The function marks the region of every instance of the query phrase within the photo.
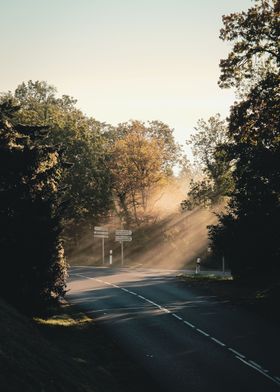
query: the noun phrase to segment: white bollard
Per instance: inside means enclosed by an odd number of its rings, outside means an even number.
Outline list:
[[[197,258],[196,265],[196,274],[200,273],[200,263],[201,259],[199,258]]]
[[[109,264],[112,265],[112,250],[110,250],[109,260]]]

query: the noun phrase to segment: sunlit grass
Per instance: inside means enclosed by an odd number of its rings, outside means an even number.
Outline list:
[[[93,322],[93,319],[88,317],[87,315],[81,312],[74,312],[70,305],[67,303],[65,303],[60,307],[54,310],[49,315],[38,317],[34,317],[34,320],[37,324],[45,326],[69,327],[83,327],[88,324]]]
[[[189,281],[194,281],[198,282],[200,281],[204,282],[219,281],[232,281],[233,279],[233,277],[231,276],[227,276],[211,274],[187,274],[181,274],[177,275],[178,278]]]

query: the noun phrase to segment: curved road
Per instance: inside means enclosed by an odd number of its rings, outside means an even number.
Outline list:
[[[121,345],[131,358],[144,368],[157,386],[156,392],[170,391],[175,392],[189,391],[194,392],[214,391],[239,392],[247,391],[261,392],[280,391],[280,343],[279,330],[273,325],[242,309],[221,301],[214,297],[202,295],[194,289],[187,288],[185,284],[176,279],[176,272],[169,272],[161,270],[130,269],[126,268],[112,269],[99,267],[71,267],[68,298],[71,303],[79,306],[86,313],[93,316],[98,322],[102,323],[108,334]]]

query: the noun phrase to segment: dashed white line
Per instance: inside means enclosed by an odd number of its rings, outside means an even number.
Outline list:
[[[209,337],[209,334],[208,334],[200,329],[196,328],[196,332],[197,331],[205,336]]]
[[[98,279],[91,278],[86,276],[82,274],[76,273],[72,273],[72,275],[74,275],[78,276],[91,280],[96,280]],[[98,281],[103,283],[103,281],[99,280]]]
[[[255,366],[263,370],[264,371],[266,370],[261,367],[263,366],[261,366],[255,362],[251,360],[247,361],[249,362]]]
[[[280,381],[277,381],[279,380],[275,378],[266,373],[263,369],[260,369],[260,368],[253,365],[252,363],[248,362],[242,358],[238,357],[240,356],[234,356],[248,366],[254,369],[259,372],[267,378],[274,382],[275,383],[280,386]]]
[[[146,301],[153,305],[157,307],[157,304],[154,302],[148,299],[146,299]]]
[[[121,287],[112,283],[108,282],[103,281],[105,282],[103,283],[107,283],[106,284],[116,288],[121,289]]]
[[[172,313],[172,316],[176,318],[181,321],[183,321],[183,319],[181,317],[174,313]]]
[[[184,319],[184,323],[190,327],[192,328],[196,328],[194,325],[189,322],[185,320]]]
[[[263,369],[260,365],[255,362],[251,360],[247,361],[245,360],[245,356],[237,351],[231,348],[226,346],[223,342],[211,336],[207,333],[200,329],[195,327],[195,326],[181,317],[162,306],[132,291],[109,282],[103,281],[99,279],[95,278],[91,278],[86,276],[82,274],[75,273],[71,275],[75,275],[80,276],[87,279],[94,280],[100,283],[104,283],[106,284],[122,290],[123,291],[138,297],[138,298],[142,299],[147,302],[150,303],[162,311],[166,313],[170,313],[175,318],[183,322],[190,327],[194,329],[198,332],[209,338],[213,341],[235,354],[235,358],[236,358],[248,366],[259,372],[264,376],[280,386],[280,378],[275,376],[273,377],[268,374],[268,370]]]
[[[217,339],[213,337],[210,337],[211,339],[212,340],[218,344],[224,347],[226,346],[226,345]]]
[[[245,356],[237,351],[231,348],[228,348],[228,350],[229,350],[238,356],[242,358],[245,358]]]
[[[172,313],[166,308],[164,308],[159,305],[158,308],[159,306],[159,310],[160,308],[163,312],[168,313]]]

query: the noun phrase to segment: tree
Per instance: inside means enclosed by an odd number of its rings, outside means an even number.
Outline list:
[[[221,73],[219,83],[221,87],[237,87],[240,93],[245,87],[245,92],[251,86],[256,84],[263,79],[265,74],[271,73],[278,74],[280,57],[279,36],[279,26],[280,4],[279,0],[256,0],[254,6],[245,11],[223,16],[224,27],[220,30],[220,37],[223,41],[227,41],[233,43],[233,47],[226,59],[222,59],[220,63]]]
[[[236,85],[241,93],[241,100],[232,107],[229,122],[229,134],[233,141],[227,148],[228,159],[234,162],[233,178],[234,186],[230,196],[230,200],[227,211],[219,216],[219,224],[210,228],[210,236],[215,252],[226,255],[234,275],[239,278],[263,277],[267,275],[276,277],[279,272],[279,262],[280,248],[278,239],[280,211],[280,189],[279,185],[280,173],[280,98],[279,45],[279,2],[273,1],[256,1],[256,6],[241,14],[234,14],[224,18],[225,24],[225,29],[222,33],[222,37],[227,40],[235,39],[236,43],[229,57],[236,60],[221,62],[222,70],[221,81],[223,86]],[[259,66],[261,60],[266,64],[266,69]],[[251,37],[254,30],[255,38]],[[269,266],[264,265],[269,261]]]
[[[60,189],[60,181],[64,168],[62,157],[63,153],[54,146],[44,145],[41,141],[47,136],[45,127],[18,125],[15,119],[19,109],[7,101],[0,105],[0,227],[1,264],[0,291],[2,297],[15,304],[24,308],[33,310],[63,296],[65,291],[67,272],[61,237],[61,223],[63,207],[62,193]]]
[[[45,82],[35,81],[19,84],[14,93],[2,94],[2,102],[9,98],[21,105],[21,110],[16,115],[16,122],[28,125],[36,125],[47,126],[49,130],[48,136],[44,139],[43,143],[63,145],[64,149],[65,159],[73,164],[72,169],[65,173],[63,180],[66,186],[66,196],[70,202],[64,214],[74,231],[78,228],[76,224],[97,221],[108,212],[112,203],[110,184],[110,175],[108,168],[106,154],[107,142],[104,136],[108,126],[86,116],[76,108],[76,100],[66,95],[58,98],[56,89]]]
[[[203,178],[198,180],[191,179],[190,188],[187,199],[182,201],[181,205],[183,209],[191,209],[196,206],[203,206],[205,207],[214,205],[221,201],[224,197],[228,195],[232,185],[231,176],[232,167],[227,158],[224,146],[230,142],[230,137],[228,131],[226,122],[220,118],[220,114],[210,117],[208,121],[200,119],[195,129],[196,133],[192,134],[187,143],[191,145],[196,165]]]
[[[112,174],[112,182],[117,204],[117,209],[121,217],[128,224],[133,221],[140,225],[142,218],[139,216],[145,214],[148,198],[151,190],[162,181],[171,174],[171,169],[178,158],[180,150],[174,141],[173,135],[169,127],[162,123],[158,122],[151,122],[147,127],[144,123],[137,121],[133,121],[129,123],[120,124],[114,132],[110,153],[111,157],[110,169]]]

